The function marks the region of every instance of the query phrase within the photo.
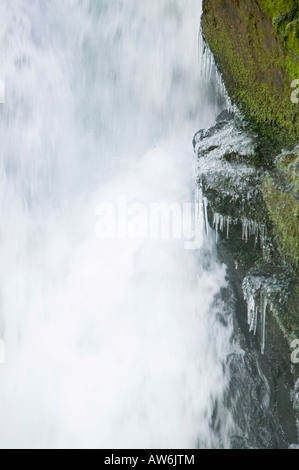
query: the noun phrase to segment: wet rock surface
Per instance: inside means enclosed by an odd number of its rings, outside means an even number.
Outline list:
[[[228,405],[240,427],[240,433],[232,438],[232,448],[286,448],[298,441],[295,410],[298,405],[294,391],[299,375],[299,367],[291,363],[291,343],[294,338],[299,338],[298,291],[298,272],[294,258],[290,261],[286,255],[265,194],[265,181],[276,177],[276,170],[270,171],[254,164],[257,155],[260,151],[260,141],[246,128],[241,117],[225,111],[218,117],[214,127],[199,131],[194,138],[193,144],[198,160],[198,184],[203,193],[209,226],[207,230],[214,230],[220,258],[227,265],[231,291],[226,293],[227,301],[234,302],[236,336],[244,353],[233,356],[229,362],[232,380]],[[288,163],[288,175],[297,164],[297,160]],[[289,178],[286,188],[297,186]]]

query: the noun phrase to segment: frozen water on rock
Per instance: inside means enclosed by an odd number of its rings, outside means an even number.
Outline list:
[[[238,117],[225,122],[218,123],[215,127],[205,131],[201,131],[198,135],[198,139],[195,143],[195,151],[198,156],[198,172],[200,183],[205,189],[210,189],[215,190],[220,194],[222,199],[227,197],[232,201],[244,206],[249,204],[256,200],[260,194],[260,190],[262,179],[262,173],[254,167],[244,163],[228,162],[224,155],[231,154],[253,156],[255,151],[254,144],[252,137],[239,127]],[[231,224],[242,223],[242,239],[247,243],[252,235],[255,239],[256,246],[260,241],[261,247],[264,247],[267,234],[267,230],[264,224],[248,218],[243,215],[233,217],[229,215],[220,214],[216,212],[214,215],[213,225],[216,231],[216,238],[218,241],[218,234],[226,229],[226,237],[229,238]]]
[[[261,189],[264,172],[247,163],[254,160],[256,149],[255,136],[245,130],[240,112],[232,105],[225,88],[221,74],[217,70],[215,61],[205,41],[200,35],[199,45],[202,76],[202,81],[207,83],[223,95],[223,107],[228,111],[223,111],[216,120],[214,127],[200,130],[195,136],[193,142],[195,154],[198,158],[198,181],[203,193],[207,198],[204,202],[204,209],[206,229],[207,234],[209,229],[208,216],[211,216],[211,225],[215,231],[217,243],[221,231],[229,240],[233,225],[237,225],[245,244],[254,241],[256,246],[261,248],[264,260],[257,273],[252,270],[250,275],[245,278],[243,284],[243,292],[247,305],[247,319],[250,332],[258,338],[262,355],[266,353],[267,339],[267,313],[275,314],[279,323],[279,313],[276,307],[284,305],[288,291],[288,275],[282,270],[273,275],[273,266],[269,264],[272,254],[272,243],[268,237],[264,207],[256,208],[260,201],[263,205]],[[260,397],[260,402],[265,409],[269,410],[271,399],[271,388],[257,361],[258,374],[264,384],[265,395]],[[299,380],[292,400],[297,404],[299,417]],[[249,444],[244,437],[238,441],[247,448]],[[251,379],[246,375],[246,393]],[[219,101],[219,95],[215,93],[215,109]],[[245,413],[245,426],[248,431],[248,417]],[[235,259],[235,268],[239,270],[239,262]],[[298,449],[297,444],[292,444],[290,449]],[[284,156],[284,152],[276,158]]]
[[[210,155],[215,158],[216,154],[220,158],[227,152],[235,151],[241,154],[252,155],[254,154],[254,143],[252,137],[248,135],[242,130],[237,128],[236,122],[234,119],[227,122],[219,123],[213,128],[203,131],[202,140],[197,145],[195,151],[200,154],[202,152],[209,149],[213,146],[217,146],[219,150],[215,152],[210,152]]]
[[[213,222],[213,226],[216,231],[216,242],[218,242],[218,236],[220,231],[223,233],[226,227],[226,238],[229,239],[230,229],[230,228],[232,224],[236,225],[238,223],[238,219],[235,219],[230,216],[224,216],[218,213],[214,213]]]
[[[254,236],[255,240],[255,244],[257,245],[259,241],[260,241],[262,248],[264,245],[267,232],[267,229],[265,225],[256,221],[252,220],[249,220],[245,218],[242,218],[242,238],[245,242],[249,242],[248,241],[251,236]]]
[[[222,183],[223,194],[229,195],[235,198],[242,198],[246,201],[256,196],[258,189],[258,184],[261,180],[261,174],[253,167],[243,163],[231,163],[225,160],[225,154],[233,152],[242,155],[254,155],[254,145],[252,139],[245,133],[237,128],[235,121],[230,121],[221,125],[217,125],[214,132],[210,130],[202,132],[202,137],[200,141],[195,142],[195,151],[198,156],[198,173],[200,178],[204,178],[206,184],[211,187],[216,186]],[[251,182],[252,186],[248,183]]]
[[[276,275],[270,276],[262,276],[248,275],[243,282],[243,289],[244,297],[247,303],[248,313],[248,323],[250,331],[256,336],[258,330],[260,331],[261,343],[261,351],[263,355],[265,353],[266,339],[266,318],[268,305],[272,311],[275,311],[275,304],[282,304],[286,301],[287,283],[287,277],[280,277]]]
[[[199,33],[199,61],[201,73],[201,80],[207,84],[212,84],[214,87],[216,92],[215,95],[215,104],[217,104],[217,100],[221,100],[224,102],[226,109],[232,112],[237,111],[235,105],[234,107],[229,96],[226,89],[222,76],[217,67],[213,54],[212,54],[208,45],[204,38],[201,27]]]
[[[253,276],[250,276],[244,279],[243,285],[243,289],[245,300],[247,301],[248,315],[248,323],[250,331],[256,334],[257,328],[258,314],[259,312],[258,305],[256,300],[262,286],[264,279]]]
[[[254,236],[256,246],[259,242],[263,248],[266,238],[267,234],[267,230],[265,225],[249,219],[242,218],[242,240],[247,243],[252,235]],[[216,232],[216,242],[218,242],[218,238],[219,232],[223,232],[226,231],[226,239],[229,240],[230,230],[230,226],[239,224],[239,219],[224,215],[215,212],[213,215],[213,227]]]

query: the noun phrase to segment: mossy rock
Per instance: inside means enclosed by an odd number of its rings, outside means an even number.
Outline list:
[[[293,192],[294,198],[299,198],[299,151],[287,154],[285,154],[278,160],[277,167],[280,172],[285,180],[288,187],[291,192]]]
[[[267,176],[264,181],[263,186],[263,194],[269,213],[270,218],[275,228],[276,238],[286,259],[290,261],[295,268],[298,268],[299,264],[299,201],[296,197],[295,193],[291,192],[287,186],[283,187],[280,180],[274,177]]]
[[[235,275],[242,280],[250,274],[259,277],[263,277],[269,303],[279,325],[289,343],[299,332],[298,304],[299,300],[298,266],[299,258],[299,178],[298,174],[299,158],[299,146],[291,152],[284,152],[274,159],[272,170],[257,169],[252,164],[263,150],[260,136],[253,136],[251,130],[243,126],[236,117],[233,121],[223,122],[207,130],[200,131],[197,135],[195,149],[198,156],[199,168],[199,184],[208,203],[208,221],[218,232],[217,238],[221,244],[221,249],[230,255],[236,266]]]
[[[227,87],[229,93],[233,100],[242,110],[253,125],[258,134],[266,139],[275,149],[290,148],[297,142],[299,133],[298,117],[299,113],[299,104],[292,103],[291,99],[292,89],[291,84],[294,79],[299,79],[299,38],[298,29],[299,15],[298,0],[204,0],[204,10],[202,23],[204,35],[214,55]]]

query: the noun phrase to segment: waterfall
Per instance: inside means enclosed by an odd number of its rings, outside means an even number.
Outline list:
[[[0,104],[0,207],[0,338],[4,340],[6,360],[0,367],[0,447],[41,448],[79,447],[128,448],[138,447],[167,448],[228,447],[232,421],[221,400],[230,380],[223,366],[231,350],[232,323],[229,313],[224,312],[219,293],[226,284],[226,269],[218,260],[213,240],[207,237],[200,250],[185,250],[183,240],[112,239],[100,240],[96,237],[96,207],[102,203],[116,203],[120,195],[125,195],[129,203],[186,203],[194,201],[196,170],[191,143],[194,132],[213,123],[217,110],[212,100],[204,105],[200,97],[210,92],[201,77],[203,62],[198,63],[198,34],[202,3],[197,0],[38,0],[2,0],[0,7],[0,76],[5,83],[5,104]],[[198,223],[204,228],[204,214],[200,212]]]

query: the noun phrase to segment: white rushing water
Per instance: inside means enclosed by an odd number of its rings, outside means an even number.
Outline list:
[[[212,241],[206,241],[203,250],[185,251],[183,240],[99,240],[96,236],[96,207],[103,202],[115,202],[123,194],[131,202],[185,203],[193,200],[195,187],[195,165],[191,142],[196,129],[212,124],[215,117],[215,104],[202,106],[209,101],[201,87],[198,54],[198,34],[202,2],[194,0],[2,0],[0,4],[0,75],[6,83],[6,103],[1,105],[0,132],[0,337],[5,343],[6,363],[0,366],[0,447],[125,447],[182,448],[229,446],[229,415],[222,420],[218,416],[217,433],[212,426],[216,404],[221,417],[221,398],[227,386],[223,363],[230,352],[231,327],[220,320],[221,304],[214,299],[226,284],[224,267],[218,262]]]

